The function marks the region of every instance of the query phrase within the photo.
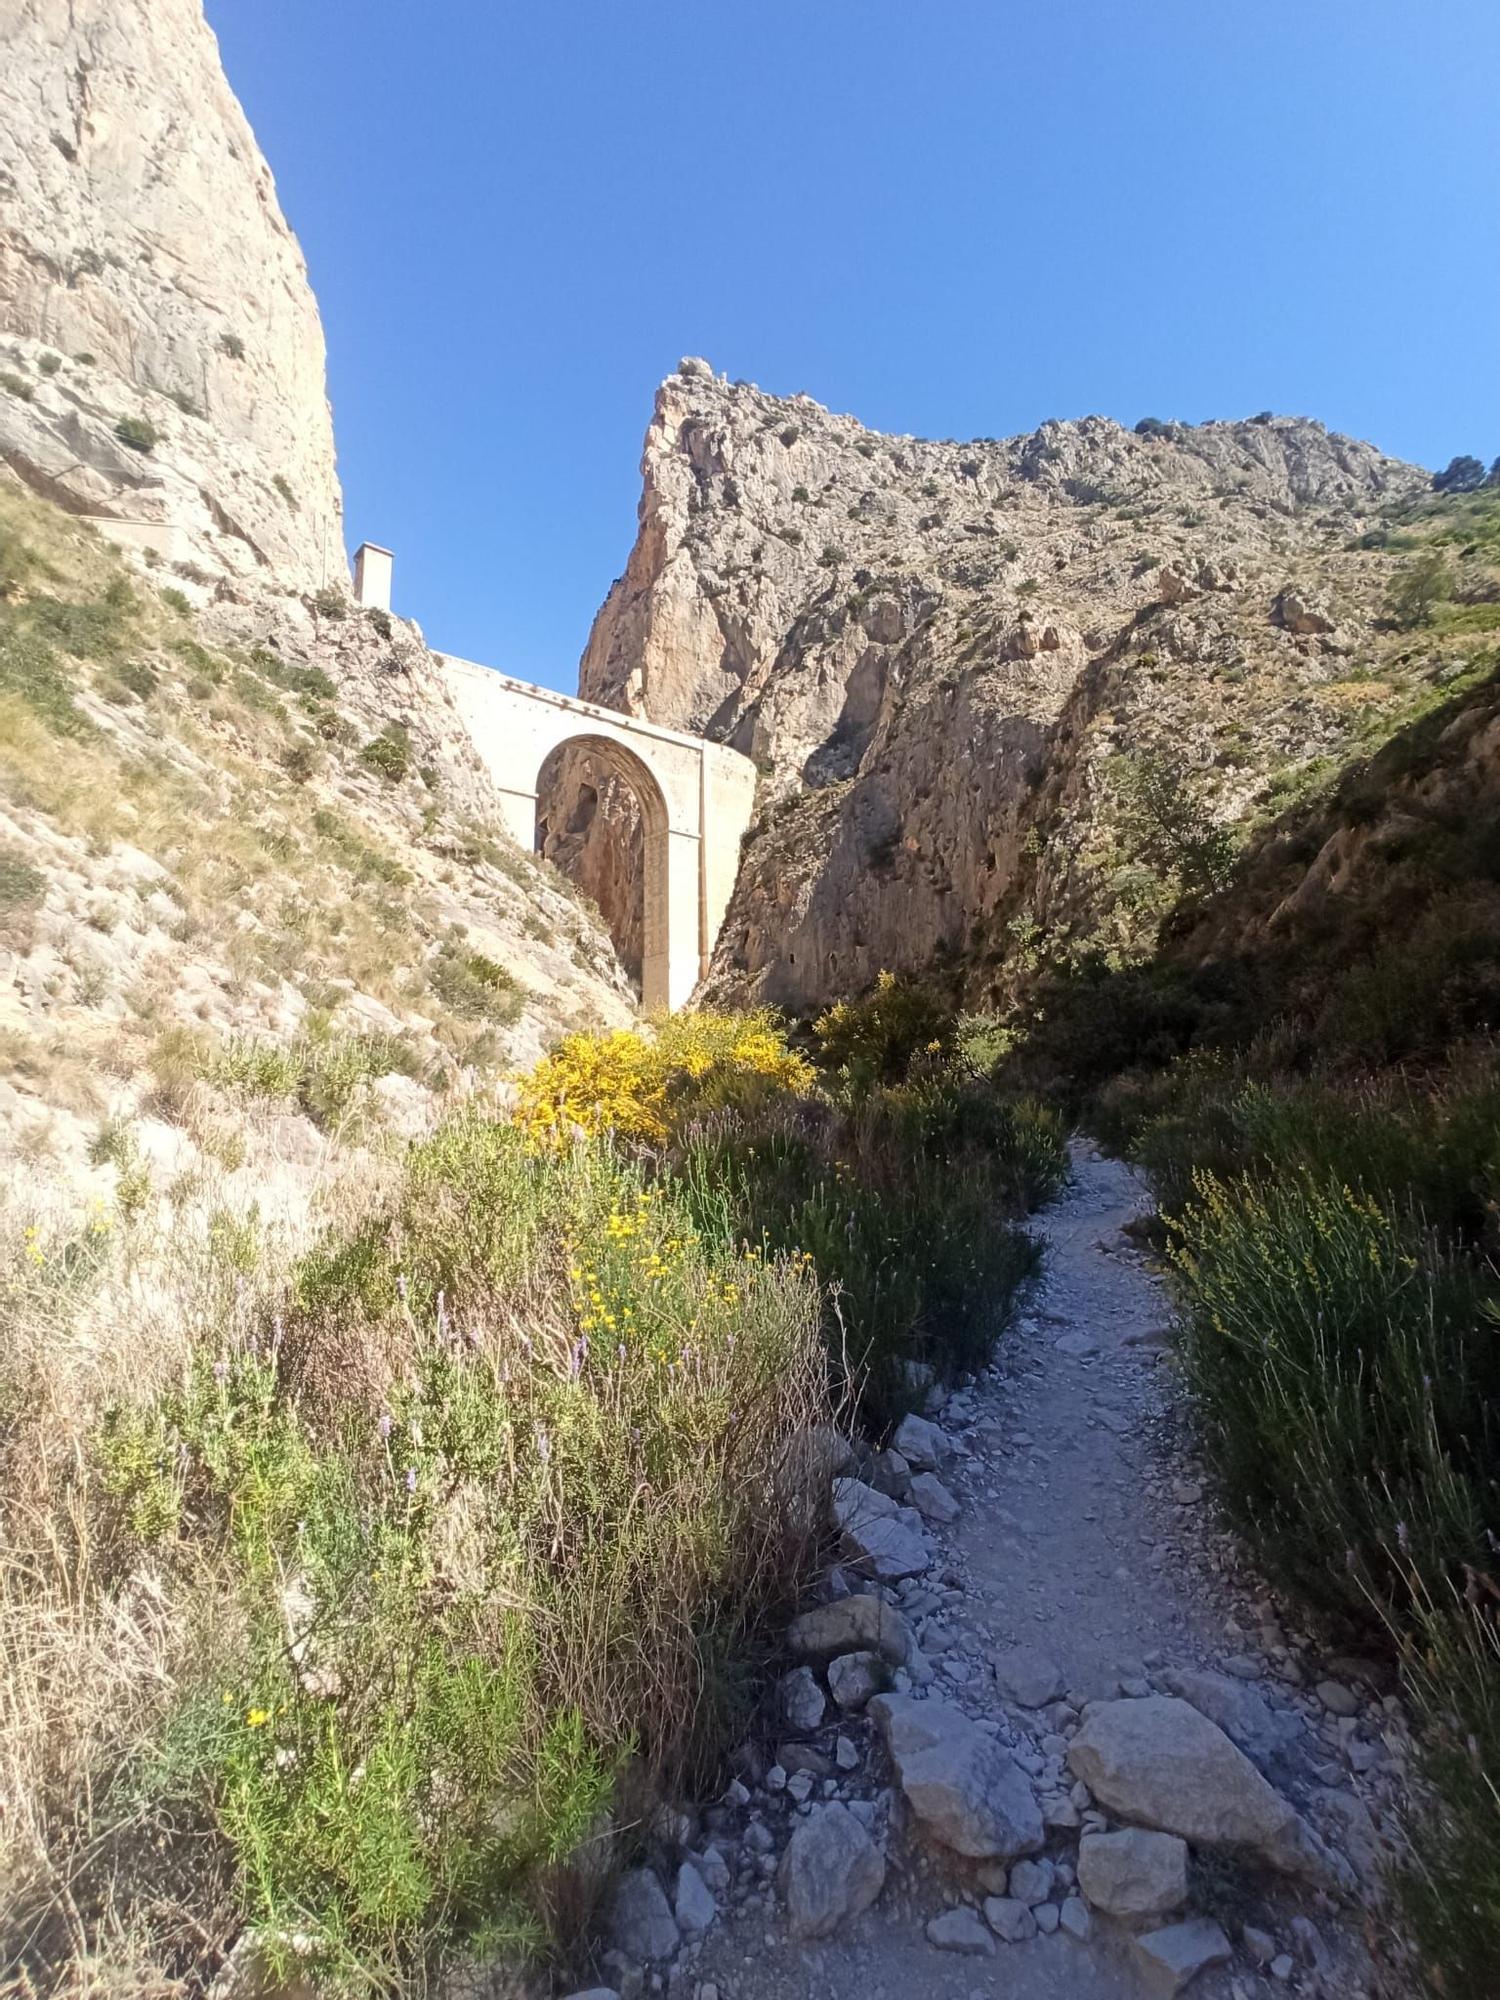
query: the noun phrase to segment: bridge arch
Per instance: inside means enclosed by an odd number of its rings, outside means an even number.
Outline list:
[[[624,779],[640,803],[643,826],[644,945],[642,967],[642,1003],[648,1009],[681,1007],[705,973],[737,873],[740,842],[752,810],[756,773],[749,760],[726,747],[524,683],[473,663],[445,657],[442,665],[454,702],[497,789],[509,828],[520,844],[534,850],[537,834],[538,786],[543,767],[556,750],[577,744]]]

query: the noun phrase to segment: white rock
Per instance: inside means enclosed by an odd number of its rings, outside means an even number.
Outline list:
[[[1218,1726],[1254,1761],[1264,1764],[1297,1733],[1297,1724],[1289,1718],[1278,1717],[1263,1697],[1243,1681],[1230,1676],[1193,1668],[1170,1668],[1161,1673],[1161,1681],[1171,1694],[1181,1697]]]
[[[1041,1708],[1062,1693],[1062,1678],[1056,1663],[1037,1648],[1022,1645],[1009,1648],[997,1655],[993,1666],[996,1683],[1002,1697],[1018,1706],[1029,1709]]]
[[[830,1691],[837,1706],[845,1712],[854,1713],[862,1711],[870,1699],[888,1685],[891,1671],[878,1654],[868,1651],[859,1651],[838,1657],[830,1663],[827,1671]]]
[[[683,1934],[691,1936],[700,1935],[709,1929],[717,1914],[717,1905],[714,1897],[696,1866],[685,1861],[679,1868],[674,1897],[674,1911],[676,1922]]]
[[[1187,1845],[1177,1836],[1131,1828],[1107,1834],[1086,1836],[1079,1845],[1078,1883],[1091,1905],[1110,1915],[1129,1920],[1164,1916],[1184,1905],[1187,1894]]]
[[[951,1523],[958,1517],[960,1510],[959,1502],[934,1472],[922,1472],[910,1479],[910,1495],[912,1504],[925,1520],[943,1524]]]
[[[893,1444],[914,1471],[938,1472],[953,1454],[953,1446],[948,1434],[937,1425],[913,1413],[904,1418],[894,1434]]]
[[[937,1700],[881,1694],[869,1704],[892,1759],[900,1785],[926,1836],[966,1857],[1011,1859],[1041,1849],[1045,1835],[1032,1785],[1009,1752],[958,1711]]]
[[[788,1916],[788,1927],[794,1939],[828,1937],[842,1921],[866,1910],[879,1896],[885,1877],[885,1857],[858,1818],[839,1803],[819,1806],[797,1825],[782,1859],[778,1879]]]
[[[874,1594],[855,1594],[799,1615],[788,1628],[787,1643],[793,1656],[823,1666],[839,1655],[862,1650],[874,1651],[894,1667],[905,1666],[918,1651],[912,1629],[900,1612]]]
[[[871,1519],[845,1527],[842,1540],[843,1552],[849,1565],[881,1582],[892,1582],[926,1572],[932,1565],[932,1552],[923,1535],[899,1519],[889,1517]]]
[[[779,1698],[782,1713],[790,1729],[809,1735],[822,1724],[826,1708],[825,1698],[811,1669],[804,1665],[785,1675],[779,1685]]]
[[[996,1935],[1008,1942],[1017,1943],[1026,1941],[1037,1934],[1037,1923],[1031,1907],[1024,1901],[1013,1897],[989,1897],[984,1904],[984,1914],[987,1922]]]
[[[927,1939],[938,1949],[962,1954],[993,1956],[995,1951],[994,1938],[975,1912],[965,1905],[944,1912],[929,1920],[925,1928]]]
[[[1219,1924],[1206,1918],[1196,1918],[1143,1935],[1134,1942],[1139,1966],[1155,1994],[1174,1996],[1204,1969],[1227,1962],[1233,1953],[1228,1939]]]
[[[1009,1873],[1008,1892],[1011,1898],[1029,1907],[1045,1901],[1052,1892],[1054,1873],[1053,1863],[1045,1859],[1024,1859],[1014,1864]]]
[[[1081,1897],[1071,1896],[1064,1900],[1060,1910],[1060,1927],[1079,1941],[1087,1941],[1091,1933],[1092,1923],[1087,1907]]]
[[[1248,1850],[1279,1871],[1316,1880],[1338,1879],[1331,1858],[1294,1810],[1215,1724],[1184,1700],[1154,1695],[1147,1699],[1101,1703],[1092,1708],[1068,1751],[1068,1767],[1089,1785],[1096,1799],[1117,1815],[1180,1836],[1193,1845]]]

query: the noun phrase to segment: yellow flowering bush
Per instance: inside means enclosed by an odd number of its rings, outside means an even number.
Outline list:
[[[804,1095],[814,1083],[811,1065],[787,1046],[784,1029],[769,1009],[735,1013],[705,1010],[662,1017],[646,1033],[629,1030],[571,1035],[521,1080],[516,1122],[534,1139],[549,1141],[579,1130],[592,1135],[608,1130],[647,1143],[663,1143],[677,1115],[779,1094]]]
[[[940,1056],[946,1053],[951,1033],[951,1013],[920,982],[882,970],[873,987],[862,999],[837,1002],[814,1022],[825,1063],[849,1082],[862,1087],[903,1079],[916,1055]]]

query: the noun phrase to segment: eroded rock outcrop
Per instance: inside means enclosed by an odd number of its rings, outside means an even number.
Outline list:
[[[1150,897],[1149,864],[1120,837],[1118,765],[1159,753],[1200,776],[1213,811],[1240,817],[1276,770],[1347,744],[1353,710],[1339,698],[1373,625],[1396,558],[1355,547],[1363,523],[1425,485],[1425,475],[1302,418],[1148,427],[1144,436],[1099,417],[1045,424],[1029,437],[956,443],[881,435],[802,396],[777,398],[690,360],[662,385],[645,443],[638,541],[597,617],[579,672],[584,697],[731,743],[762,766],[762,801],[709,981],[713,994],[809,1006],[866,984],[880,968],[921,969],[943,956],[967,966],[973,986],[1015,951],[1016,930],[1112,943]],[[590,799],[578,814],[575,789],[555,810],[575,866],[629,952],[637,925],[626,800]]]
[[[0,24],[0,456],[33,488],[74,512],[131,524],[136,547],[154,546],[163,562],[303,591],[347,578],[321,324],[300,250],[279,206],[271,173],[225,77],[199,0],[3,0]]]

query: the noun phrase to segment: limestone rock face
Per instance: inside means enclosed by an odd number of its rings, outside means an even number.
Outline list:
[[[1318,706],[1318,689],[1341,678],[1331,632],[1371,632],[1394,560],[1353,548],[1360,530],[1391,502],[1424,489],[1425,475],[1303,418],[1156,426],[1144,437],[1099,417],[1045,424],[1028,437],[958,443],[881,435],[802,396],[778,398],[692,362],[662,384],[645,442],[638,539],[598,615],[579,669],[581,696],[730,743],[760,763],[763,795],[708,983],[709,996],[808,1007],[867,985],[881,968],[921,970],[942,954],[980,967],[1003,956],[1019,916],[1051,933],[1086,930],[1106,948],[1140,884],[1115,851],[1107,774],[1119,759],[1160,748],[1209,777],[1214,808],[1234,818],[1274,767],[1333,749],[1348,720]],[[576,867],[628,955],[634,913],[629,800],[559,798],[555,816]]]
[[[124,532],[171,563],[302,591],[347,579],[322,330],[301,252],[278,205],[271,173],[226,79],[199,0],[0,0],[0,364],[22,389],[0,388],[0,455],[30,486],[74,512],[140,525]],[[120,422],[141,426],[134,446],[116,433]]]

